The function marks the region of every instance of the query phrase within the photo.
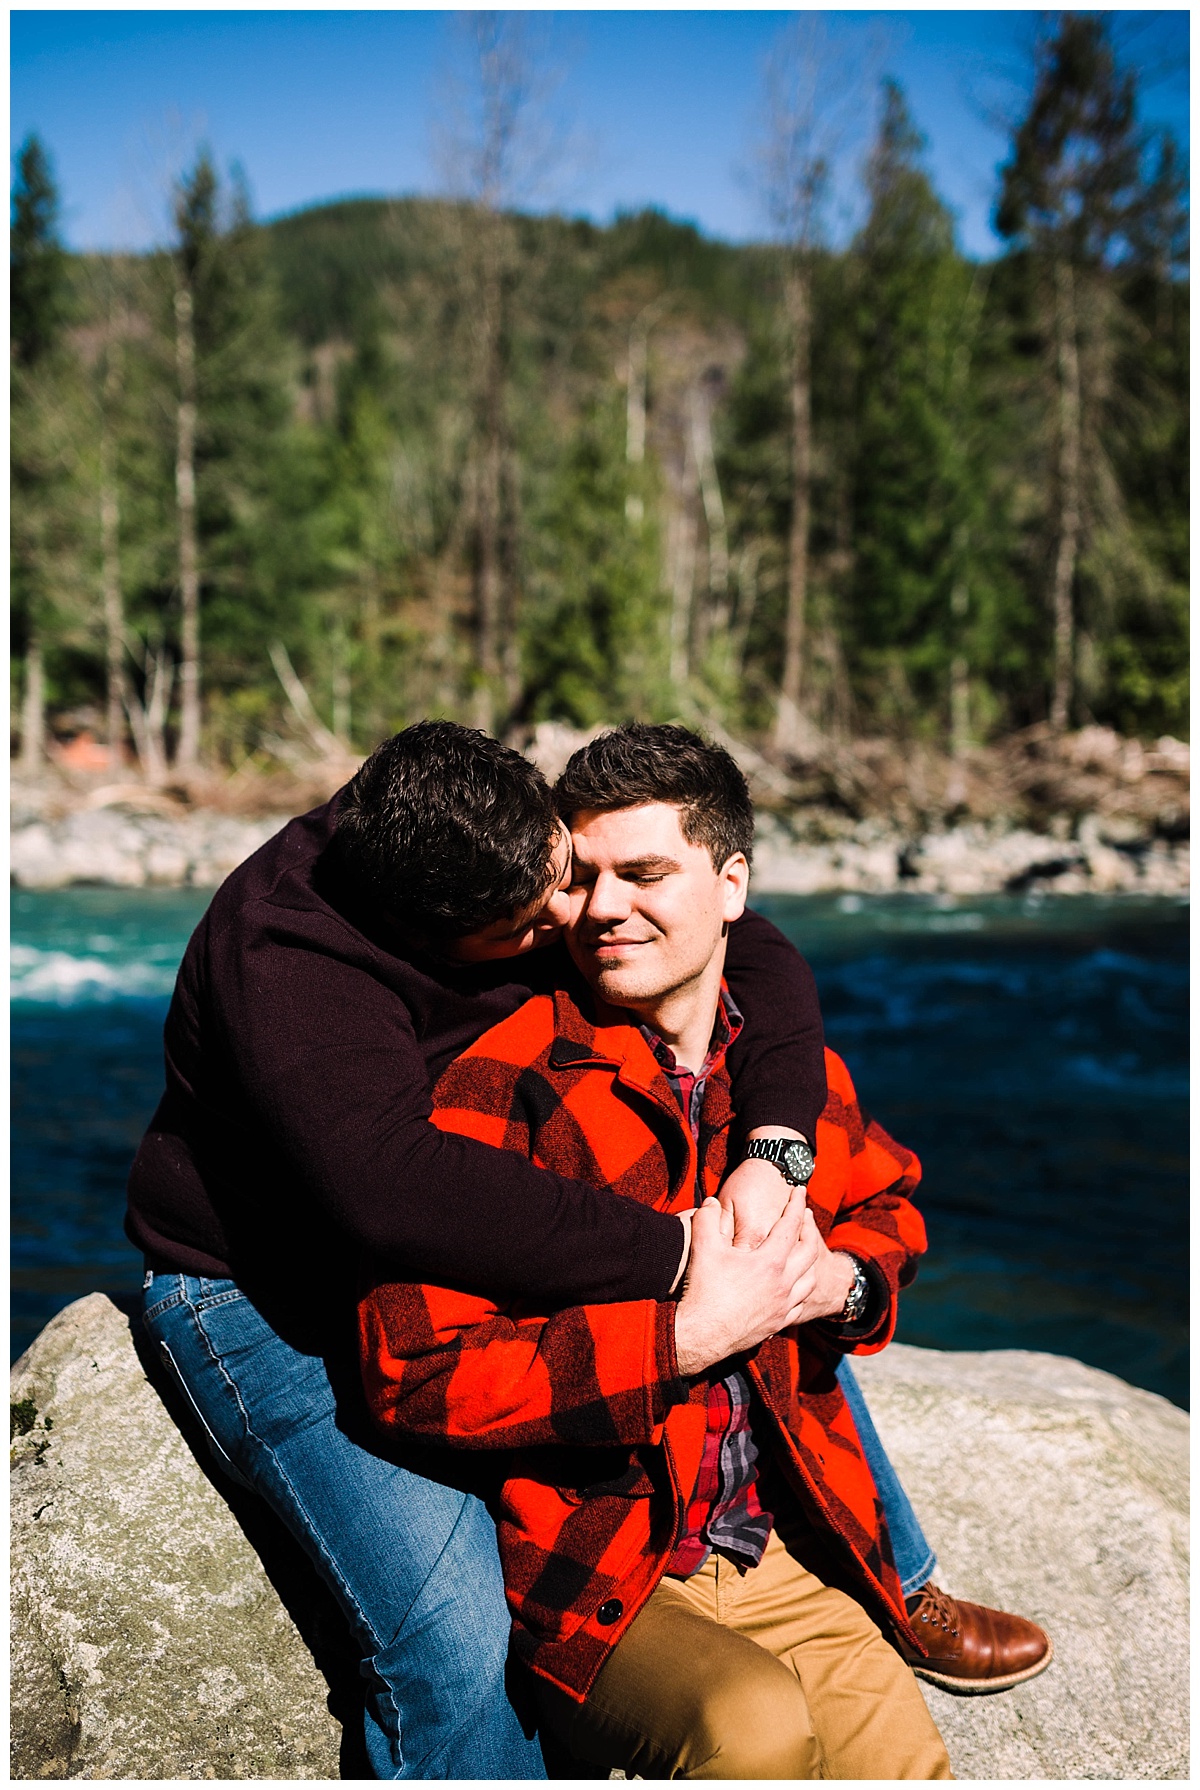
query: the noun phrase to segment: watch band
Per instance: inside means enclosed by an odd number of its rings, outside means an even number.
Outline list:
[[[837,1252],[845,1255],[852,1265],[853,1279],[843,1308],[834,1321],[843,1324],[858,1323],[867,1307],[871,1289],[871,1284],[860,1260],[848,1251]]]
[[[811,1147],[805,1140],[776,1138],[772,1139],[751,1139],[745,1149],[745,1159],[765,1160],[772,1163],[790,1186],[804,1186],[810,1179],[815,1167],[815,1157]]]

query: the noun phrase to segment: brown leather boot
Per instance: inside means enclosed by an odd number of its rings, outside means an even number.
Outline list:
[[[929,1652],[924,1659],[902,1644],[902,1652],[916,1674],[948,1690],[966,1695],[1001,1691],[1035,1677],[1048,1666],[1053,1656],[1052,1642],[1041,1628],[1025,1618],[950,1597],[930,1581],[905,1600],[910,1622]]]

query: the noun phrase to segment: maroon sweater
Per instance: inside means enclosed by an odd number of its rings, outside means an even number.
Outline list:
[[[223,883],[191,939],[181,965],[165,1028],[166,1089],[138,1151],[128,1183],[127,1234],[157,1269],[236,1279],[261,1302],[331,1300],[331,1272],[347,1271],[362,1252],[392,1265],[397,1277],[529,1298],[551,1306],[665,1296],[679,1263],[681,1235],[676,1219],[541,1169],[513,1154],[438,1129],[429,1122],[431,1085],[454,1057],[530,997],[575,975],[561,945],[487,965],[455,965],[433,957],[398,954],[397,942],[337,884],[321,855],[332,834],[337,798],[286,826]],[[822,1028],[812,973],[792,945],[764,918],[750,913],[730,928],[726,976],[747,1023],[729,1059],[741,1125],[791,1125],[812,1139],[825,1098]]]

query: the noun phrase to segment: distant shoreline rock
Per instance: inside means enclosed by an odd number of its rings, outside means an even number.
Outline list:
[[[195,808],[181,813],[138,811],[135,806],[79,809],[53,819],[36,817],[14,821],[10,842],[11,882],[20,889],[49,890],[78,885],[95,885],[128,888],[213,888],[285,824],[287,815],[248,819]]]
[[[902,893],[966,896],[1028,891],[1182,896],[1189,892],[1190,752],[1187,744],[1166,737],[1149,746],[1095,726],[1062,736],[1038,726],[955,761],[918,742],[906,750],[886,740],[812,741],[808,753],[777,764],[712,725],[711,730],[734,754],[746,775],[759,812],[753,888],[761,894]],[[158,789],[50,769],[38,780],[13,779],[11,876],[20,889],[51,889],[90,884],[124,887],[213,887],[290,818],[331,794],[353,767],[347,763],[314,765],[307,780],[212,778],[186,789]],[[526,750],[551,779],[559,774],[571,752],[591,736],[558,723],[540,723]]]
[[[1056,893],[1129,893],[1162,896],[1185,895],[1189,888],[1190,844],[1112,828],[1089,816],[1074,836],[1058,837],[978,822],[910,836],[873,820],[838,826],[827,817],[798,836],[794,824],[768,813],[760,818],[752,890],[761,894],[913,893],[967,896],[1038,889]],[[288,821],[284,814],[249,819],[198,808],[175,814],[114,807],[75,810],[55,818],[17,818],[11,834],[11,879],[17,888],[40,891],[91,884],[127,888],[213,888]]]
[[[130,1321],[107,1297],[94,1293],[59,1312],[12,1370],[12,1773],[16,1778],[317,1779],[364,1775],[353,1748],[357,1691],[345,1626],[306,1562],[258,1500],[219,1483],[202,1442]],[[940,1558],[938,1581],[957,1594],[1031,1615],[1052,1634],[1056,1659],[1044,1675],[1003,1695],[962,1698],[922,1685],[959,1779],[1174,1779],[1188,1776],[1188,1416],[1165,1400],[1070,1359],[1019,1351],[955,1354],[896,1345],[856,1364],[880,1430]]]
[[[1186,896],[1190,887],[1190,846],[1188,840],[1169,840],[1110,826],[1090,815],[1073,834],[1048,835],[995,823],[973,822],[907,837],[874,820],[841,827],[833,838],[804,838],[775,816],[765,815],[759,823],[751,890],[768,894],[869,893],[909,893],[963,896],[1040,891],[1059,894],[1116,893],[1161,896]]]

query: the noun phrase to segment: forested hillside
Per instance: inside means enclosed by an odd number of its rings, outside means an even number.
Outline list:
[[[653,211],[607,226],[511,211],[485,188],[458,202],[351,200],[258,225],[239,190],[202,155],[177,185],[174,243],[155,256],[77,256],[60,248],[50,146],[31,138],[19,155],[13,205],[13,715],[26,762],[38,763],[48,731],[114,741],[157,780],[335,747],[358,753],[419,715],[445,713],[517,738],[543,718],[584,726],[630,716],[708,721],[786,758],[822,739],[885,736],[963,751],[1040,720],[1062,730],[1096,721],[1131,735],[1187,734],[1188,302],[1184,176],[1172,142],[1140,131],[1133,78],[1118,66],[1102,21],[1066,14],[1043,50],[995,197],[1005,254],[981,265],[960,254],[900,88],[884,83],[861,231],[834,253],[793,201],[771,243],[734,249]],[[790,201],[820,170],[792,167]]]

